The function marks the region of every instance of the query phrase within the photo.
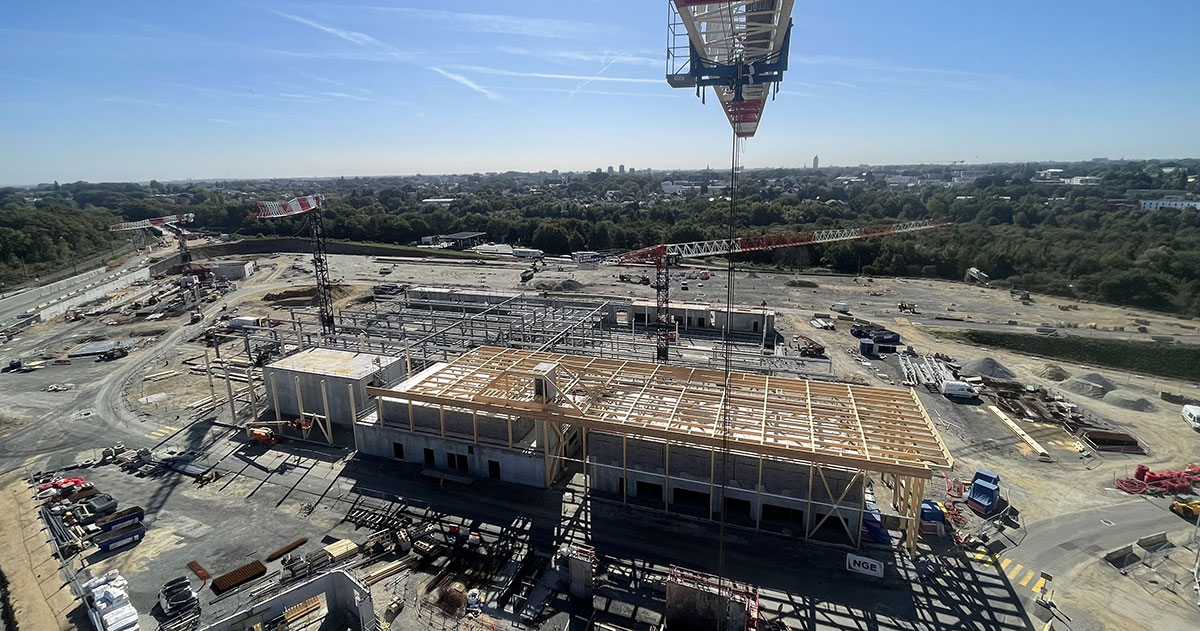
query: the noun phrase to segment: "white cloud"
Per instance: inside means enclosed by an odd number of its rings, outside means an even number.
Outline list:
[[[305,18],[276,10],[275,13],[280,16],[321,31],[350,42],[363,46],[373,45],[380,46],[384,45],[372,36],[359,32],[351,31],[321,24]]]
[[[234,124],[234,121],[222,118],[209,118],[208,120],[212,122],[224,124]]]
[[[428,9],[385,7],[369,7],[374,10],[401,13],[415,18],[436,21],[446,24],[452,28],[465,31],[517,35],[529,37],[560,38],[579,38],[595,34],[603,30],[611,31],[611,27],[602,27],[589,23],[566,20],[493,14],[481,14]]]
[[[588,76],[582,75],[515,71],[481,66],[455,66],[455,68],[486,74],[521,77],[564,80],[577,81],[591,81],[637,83],[665,83],[664,79],[658,79],[623,77]]]
[[[354,43],[359,46],[384,52],[389,56],[398,60],[413,63],[417,63],[412,55],[398,50],[366,34],[325,25],[307,19],[282,12],[276,11],[278,15],[334,36]],[[459,84],[484,95],[490,100],[497,101],[503,99],[502,95],[482,87],[467,77],[460,74],[448,71],[436,66],[428,66],[431,70]],[[356,98],[346,93],[326,93],[337,98]],[[296,97],[299,95],[280,94],[286,97]]]
[[[665,63],[663,59],[644,55],[616,52],[547,51],[539,51],[516,47],[502,46],[496,50],[507,54],[524,56],[563,63],[570,62],[577,62],[607,64],[611,63],[652,67],[664,67]]]
[[[160,102],[125,96],[110,96],[101,99],[102,101],[112,103],[118,103],[149,106],[164,108],[169,107],[169,105]]]
[[[503,100],[502,95],[487,89],[479,85],[462,75],[450,72],[438,67],[431,67],[432,70],[445,77],[463,85],[473,90],[483,94],[489,99],[495,101]]]
[[[366,102],[371,101],[371,99],[357,95],[341,92],[321,92],[320,95],[341,99]]]

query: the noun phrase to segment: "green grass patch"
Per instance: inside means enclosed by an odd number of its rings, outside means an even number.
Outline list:
[[[1047,337],[1039,335],[975,330],[940,332],[940,336],[972,344],[985,346],[1074,363],[1109,367],[1132,372],[1200,382],[1200,345],[1170,344],[1103,339],[1063,335]]]

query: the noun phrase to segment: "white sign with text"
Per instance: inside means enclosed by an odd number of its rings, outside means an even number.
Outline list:
[[[846,558],[846,569],[853,572],[864,574],[880,578],[884,577],[884,567],[882,562],[869,558],[847,553]]]

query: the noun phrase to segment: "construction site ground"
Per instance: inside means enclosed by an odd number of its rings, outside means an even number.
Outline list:
[[[1178,406],[1158,399],[1160,389],[1200,397],[1196,385],[1092,367],[1061,365],[1072,377],[1098,372],[1122,390],[1154,402],[1152,411],[1136,411],[1069,391],[1041,376],[1050,360],[961,344],[939,336],[940,331],[968,326],[1034,332],[1039,327],[1078,324],[1062,333],[1145,340],[1153,333],[1200,343],[1188,320],[1037,295],[1029,305],[1011,298],[1008,291],[942,281],[804,276],[818,288],[788,287],[788,275],[737,273],[737,303],[776,310],[777,330],[785,345],[798,333],[826,346],[835,378],[877,385],[901,382],[896,358],[864,361],[845,352],[859,344],[842,321],[835,332],[815,329],[807,322],[837,302],[848,302],[854,315],[888,327],[921,354],[943,353],[960,362],[990,356],[1026,384],[1054,388],[1088,411],[1136,436],[1148,454],[1078,453],[1074,438],[1056,426],[1020,423],[1053,457],[1045,463],[983,403],[960,403],[917,389],[957,463],[947,477],[969,481],[977,467],[998,472],[1007,501],[1020,516],[990,536],[991,546],[958,550],[948,538],[924,539],[917,559],[880,549],[865,552],[888,563],[888,575],[879,581],[844,571],[844,549],[731,527],[726,571],[733,577],[761,587],[764,613],[777,614],[793,629],[1036,629],[1054,612],[1035,604],[1036,589],[1052,590],[1058,613],[1074,629],[1140,629],[1149,618],[1159,630],[1194,628],[1198,607],[1186,573],[1196,549],[1191,525],[1167,511],[1168,499],[1132,497],[1114,489],[1114,480],[1132,476],[1135,465],[1177,469],[1199,458],[1200,436],[1180,419]],[[224,384],[193,370],[207,349],[194,339],[223,313],[288,319],[290,309],[304,308],[311,282],[311,260],[292,254],[258,257],[259,269],[223,299],[203,305],[204,322],[189,326],[187,316],[150,322],[108,317],[41,323],[0,348],[2,358],[56,356],[85,341],[134,338],[140,343],[130,356],[106,363],[88,357],[0,378],[0,470],[10,473],[0,499],[14,507],[10,514],[29,515],[32,493],[21,476],[97,457],[99,450],[118,442],[163,453],[193,451],[225,475],[201,488],[179,474],[144,479],[107,467],[79,471],[124,504],[147,508],[148,537],[136,547],[87,560],[93,570],[120,566],[143,615],[163,582],[188,573],[186,562],[196,560],[216,576],[303,536],[310,552],[325,537],[363,539],[367,533],[341,521],[358,496],[395,500],[418,518],[479,525],[484,529],[521,528],[547,557],[559,544],[584,540],[602,557],[596,604],[630,629],[644,628],[662,611],[662,579],[669,564],[716,572],[716,526],[687,517],[586,499],[579,476],[564,478],[554,490],[543,491],[479,480],[468,486],[430,484],[412,467],[350,456],[352,444],[326,447],[290,440],[268,450],[231,429]],[[519,281],[526,261],[410,261],[330,255],[331,276],[344,286],[335,293],[339,306],[366,304],[373,284],[386,282],[530,293],[574,288],[564,294],[655,298],[650,287],[617,281],[617,274],[644,270],[600,266],[592,271],[550,261],[525,285]],[[6,527],[0,564],[16,602],[47,595],[48,547],[14,540],[16,531]],[[1149,554],[1124,574],[1103,559],[1104,553],[1158,532],[1167,532],[1173,548]],[[673,300],[719,304],[725,295],[724,272],[713,267],[709,281],[688,280],[688,292],[673,282]],[[428,629],[444,623],[414,598],[392,628]],[[559,617],[541,622],[548,628],[589,608],[551,598]],[[938,474],[926,490],[929,499],[946,500],[947,482]],[[204,615],[236,610],[236,597],[226,597]],[[225,359],[241,352],[240,342],[229,341],[220,350]],[[899,314],[897,302],[917,303],[918,314]],[[973,514],[964,531],[976,533],[986,522]],[[57,628],[52,614],[27,628]],[[1131,333],[1134,318],[1148,321],[1146,334]],[[415,574],[408,583],[417,595],[423,577]],[[51,384],[74,384],[61,392],[44,391]],[[192,405],[215,394],[209,405]]]

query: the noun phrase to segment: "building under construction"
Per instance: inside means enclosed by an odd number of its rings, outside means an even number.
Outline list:
[[[571,465],[582,465],[590,492],[614,500],[829,541],[861,545],[864,531],[903,529],[913,543],[924,481],[953,462],[928,416],[912,390],[832,383],[827,361],[780,354],[762,340],[775,338],[774,314],[768,309],[736,308],[730,319],[722,307],[674,304],[672,315],[678,331],[671,363],[655,363],[648,305],[626,299],[540,296],[418,288],[395,300],[377,302],[374,309],[341,311],[334,335],[319,337],[313,323],[298,312],[291,331],[264,330],[258,333],[300,343],[319,339],[326,347],[306,350],[265,367],[269,418],[327,421],[333,436],[364,454],[417,464],[432,477],[473,476],[547,488]],[[873,475],[887,481],[900,523],[881,524],[869,479]],[[734,340],[728,391],[724,372],[712,368],[723,356],[722,332],[728,322]]]

